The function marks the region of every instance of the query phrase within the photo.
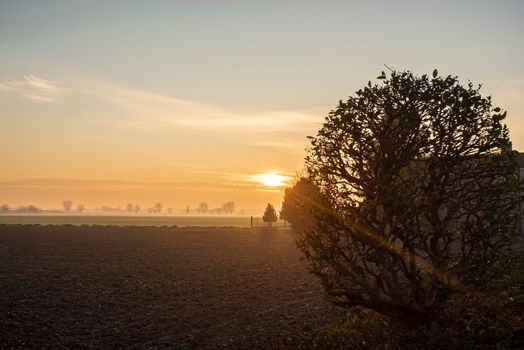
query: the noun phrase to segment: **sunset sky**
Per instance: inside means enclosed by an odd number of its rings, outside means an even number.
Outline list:
[[[93,207],[104,205],[123,206],[130,201],[146,207],[158,201],[177,209],[207,201],[212,208],[231,200],[244,210],[261,210],[268,201],[280,207],[283,184],[302,170],[308,135],[314,135],[328,112],[342,99],[347,98],[388,66],[424,74],[437,68],[441,74],[458,75],[463,82],[483,83],[482,93],[493,96],[494,102],[506,110],[514,148],[524,151],[524,1],[110,1],[0,1],[0,203],[59,208],[64,198]],[[285,177],[277,179],[256,174],[274,173]]]

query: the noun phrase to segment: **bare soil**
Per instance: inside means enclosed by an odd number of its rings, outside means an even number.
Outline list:
[[[332,307],[325,301],[318,281],[308,273],[295,245],[293,234],[288,230],[276,230],[228,228],[209,228],[0,225],[0,349],[81,349],[86,348],[109,349],[267,349],[277,337],[289,335],[331,322],[343,315],[343,311]]]

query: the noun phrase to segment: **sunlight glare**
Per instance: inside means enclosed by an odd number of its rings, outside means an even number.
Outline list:
[[[285,186],[287,181],[289,180],[289,177],[273,173],[260,173],[262,174],[257,174],[255,177],[257,181],[266,186],[272,187],[276,187]]]

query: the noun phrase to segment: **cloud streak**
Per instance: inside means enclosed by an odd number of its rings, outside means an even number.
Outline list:
[[[123,125],[135,127],[154,128],[175,127],[180,126],[198,129],[209,129],[232,132],[245,132],[252,127],[253,131],[262,132],[282,130],[288,130],[293,127],[315,124],[319,122],[318,116],[298,111],[273,111],[250,113],[236,113],[216,106],[189,101],[136,89],[132,89],[100,82],[94,82],[87,92],[114,105],[122,110],[127,111],[127,117],[120,120]]]
[[[319,117],[313,113],[300,111],[270,111],[246,113],[234,112],[220,107],[198,102],[190,101],[157,93],[131,88],[108,82],[78,75],[73,75],[61,80],[52,81],[33,75],[26,75],[20,80],[6,80],[0,83],[0,92],[9,93],[15,93],[25,98],[41,102],[59,102],[69,103],[78,107],[77,114],[88,114],[90,118],[105,120],[130,128],[147,130],[162,129],[168,127],[187,127],[197,129],[216,130],[234,133],[279,131],[310,126],[320,123]]]
[[[53,82],[37,77],[34,75],[29,74],[23,76],[23,78],[19,80],[7,80],[0,82],[0,91],[5,92],[17,93],[25,98],[36,101],[45,102],[55,102],[61,90]]]

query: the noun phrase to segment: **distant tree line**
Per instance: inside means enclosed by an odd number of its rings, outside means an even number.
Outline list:
[[[132,203],[128,203],[126,206],[126,211],[130,213],[135,212],[133,213],[138,213],[140,210],[140,206],[139,204],[135,204],[133,205]]]
[[[0,212],[5,213],[11,212],[16,213],[34,213],[41,212],[42,210],[34,205],[20,206],[16,208],[11,209],[8,204],[4,204],[0,206]]]
[[[197,207],[193,210],[191,209],[189,205],[186,208],[186,214],[188,214],[192,212],[192,211],[196,212],[198,214],[231,214],[235,212],[236,206],[234,201],[230,201],[225,203],[220,207],[214,208],[209,208],[209,206],[207,202],[203,202],[199,203]]]
[[[191,213],[204,214],[233,214],[236,209],[235,201],[229,201],[216,208],[210,208],[207,202],[200,202],[197,207],[193,209],[188,205],[186,207],[183,211],[187,214]],[[105,212],[138,213],[142,210],[140,204],[127,203],[124,208],[117,206],[118,207],[106,206],[106,205],[94,208],[94,211],[99,212]],[[0,213],[17,212],[35,213],[44,211],[44,210],[33,205],[24,206],[20,206],[16,208],[12,208],[7,204],[0,205]],[[75,205],[72,200],[67,199],[62,201],[62,211],[67,213],[72,212],[82,213],[86,211],[86,208],[84,204],[79,204]],[[156,202],[153,206],[146,209],[149,214],[162,214],[164,207],[161,202]],[[174,209],[170,207],[171,208],[167,208],[167,212],[170,216],[174,213]]]

